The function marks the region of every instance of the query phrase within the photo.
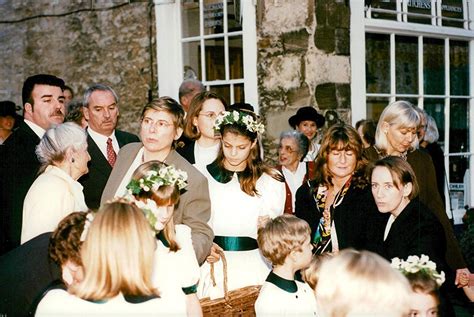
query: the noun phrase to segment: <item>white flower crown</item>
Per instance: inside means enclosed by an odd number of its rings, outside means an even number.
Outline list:
[[[83,242],[84,242],[86,238],[91,224],[94,219],[94,214],[90,212],[88,212],[86,216],[86,219],[84,225],[83,230],[80,237],[80,241]]]
[[[421,255],[421,258],[415,255],[413,255],[408,257],[406,261],[400,259],[396,257],[391,260],[391,266],[396,269],[400,271],[404,275],[412,274],[420,272],[429,276],[434,280],[435,280],[439,288],[445,281],[445,274],[442,270],[439,274],[436,270],[436,263],[429,260],[429,257],[425,255]]]
[[[159,187],[167,185],[172,186],[177,185],[179,190],[184,189],[187,185],[187,178],[188,176],[186,172],[175,168],[173,165],[162,166],[159,170],[151,170],[146,172],[145,177],[141,178],[138,180],[131,180],[127,186],[128,193],[132,195],[137,195],[143,191],[148,192],[151,190],[155,191],[159,189]]]
[[[246,127],[245,128],[249,131],[254,133],[263,134],[265,130],[264,125],[260,122],[256,121],[251,115],[246,113],[233,110],[232,112],[226,111],[219,115],[216,119],[214,126],[214,131],[219,132],[221,131],[222,126],[226,125],[235,124],[241,125]]]
[[[141,209],[150,225],[151,225],[152,229],[156,232],[160,231],[159,227],[158,218],[158,207],[155,201],[151,199],[147,199],[144,201],[135,199],[135,197],[134,196],[130,196],[126,198],[128,199],[134,203],[137,207]]]

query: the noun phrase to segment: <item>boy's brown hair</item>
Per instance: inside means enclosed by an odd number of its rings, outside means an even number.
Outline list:
[[[264,257],[271,261],[275,265],[283,265],[288,255],[293,251],[301,251],[304,243],[310,236],[311,231],[307,222],[292,215],[285,214],[270,220],[258,230],[258,237],[257,239],[259,247]]]

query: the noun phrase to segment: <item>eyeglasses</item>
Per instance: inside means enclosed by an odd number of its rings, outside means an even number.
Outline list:
[[[212,120],[216,120],[217,116],[218,116],[222,113],[208,112],[200,112],[199,114],[198,112],[198,116],[204,116],[209,119]]]
[[[290,154],[292,154],[298,151],[294,149],[292,149],[292,148],[288,146],[284,146],[284,147],[280,145],[278,148],[279,153],[280,152],[284,150],[286,152]]]
[[[145,118],[142,120],[142,124],[145,128],[149,128],[153,126],[155,128],[164,128],[175,125],[172,123],[170,123],[164,120],[160,120],[156,121],[156,122],[149,118]]]

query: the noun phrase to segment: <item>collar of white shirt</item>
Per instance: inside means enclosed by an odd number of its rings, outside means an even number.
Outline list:
[[[24,119],[24,121],[33,131],[40,139],[42,138],[46,131],[38,125],[31,121],[26,119]]]
[[[118,152],[120,148],[117,139],[115,135],[115,129],[110,136],[105,136],[93,130],[89,127],[88,126],[87,131],[90,136],[99,148],[103,155],[107,158],[107,142],[108,138],[112,138],[112,143],[115,153],[119,153]]]

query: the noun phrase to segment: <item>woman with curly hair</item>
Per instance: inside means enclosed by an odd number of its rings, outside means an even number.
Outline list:
[[[363,248],[365,244],[365,231],[369,212],[376,214],[375,205],[365,175],[365,162],[362,158],[362,142],[356,130],[349,125],[339,124],[331,127],[323,138],[318,156],[315,163],[315,178],[302,185],[296,193],[295,214],[298,217],[307,221],[311,228],[312,242],[316,248],[315,252],[319,254],[325,252],[333,252],[350,247],[358,249]]]

